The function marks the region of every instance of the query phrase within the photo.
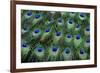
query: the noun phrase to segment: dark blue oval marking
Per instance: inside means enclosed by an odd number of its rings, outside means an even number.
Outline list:
[[[72,36],[73,35],[69,34],[68,33],[67,38],[71,38]]]
[[[38,52],[42,52],[43,50],[43,48],[38,48]]]
[[[61,23],[62,21],[62,19],[60,18],[58,18],[58,22]]]
[[[28,44],[24,43],[23,42],[22,47],[27,47],[27,45]]]
[[[86,31],[90,31],[90,28],[86,28]]]
[[[80,35],[77,35],[76,38],[78,41],[80,39]]]
[[[32,14],[32,11],[30,11],[26,14],[29,16],[33,15]]]
[[[84,54],[84,50],[82,49],[80,49],[80,54]]]
[[[54,46],[52,49],[53,52],[56,52],[57,50],[56,46],[55,48]]]
[[[68,22],[69,24],[73,24],[73,20],[71,19],[69,19]]]
[[[34,30],[34,33],[39,33],[40,31],[41,30],[38,29]]]
[[[70,52],[71,51],[67,48],[65,51],[66,54],[69,54]]]
[[[80,25],[78,24],[77,23],[76,28],[80,28]]]
[[[85,14],[84,13],[80,13],[80,14],[81,17],[85,17]]]
[[[27,28],[25,27],[22,29],[27,30]]]
[[[56,32],[56,36],[60,36],[61,34],[61,32]]]
[[[45,32],[49,32],[50,30],[50,28],[49,28],[45,30]]]
[[[90,43],[90,39],[87,39],[86,42],[89,43]]]
[[[36,19],[40,18],[40,14],[36,14],[35,17]]]

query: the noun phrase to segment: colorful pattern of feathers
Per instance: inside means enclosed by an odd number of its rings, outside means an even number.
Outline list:
[[[65,12],[47,11],[43,11],[25,10],[21,10],[21,61],[22,63],[31,62],[40,62],[57,61],[61,61],[78,60],[85,60],[90,59],[90,15],[89,13],[77,12]]]

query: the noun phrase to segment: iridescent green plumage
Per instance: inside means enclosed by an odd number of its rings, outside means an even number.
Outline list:
[[[26,10],[21,10],[21,39],[22,44],[21,49],[21,62],[34,62],[57,61],[77,60],[86,60],[90,58],[90,15],[89,13],[75,12],[64,12],[48,11],[44,11]],[[23,41],[24,39],[24,43]]]

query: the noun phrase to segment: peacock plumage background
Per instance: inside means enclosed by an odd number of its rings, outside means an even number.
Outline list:
[[[60,11],[62,12],[52,11],[45,11],[27,10],[21,10],[21,61],[22,63],[33,62],[40,62],[57,61],[62,61],[79,60],[86,60],[90,59],[90,15],[89,13],[77,12],[68,12]]]

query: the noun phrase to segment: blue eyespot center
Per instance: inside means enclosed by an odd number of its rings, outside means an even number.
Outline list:
[[[90,29],[88,28],[86,28],[86,31],[90,31]]]
[[[36,19],[40,18],[40,14],[38,14],[36,15],[35,16]]]
[[[42,52],[43,50],[43,48],[38,48],[38,52]]]
[[[27,47],[27,45],[28,44],[24,43],[23,42],[22,47]]]
[[[32,14],[32,11],[30,11],[26,14],[29,16],[33,15]]]
[[[50,28],[49,28],[45,30],[45,32],[49,32],[50,30]]]
[[[87,39],[86,42],[89,43],[90,43],[90,39]]]
[[[53,18],[51,18],[50,17],[49,22],[53,21]]]
[[[71,19],[69,19],[68,22],[69,24],[73,24],[73,20]]]
[[[34,30],[34,33],[39,33],[40,31],[41,30],[38,29]]]
[[[77,35],[76,38],[78,41],[80,39],[80,35]]]
[[[80,13],[80,14],[81,17],[85,17],[85,14],[84,13]]]
[[[80,51],[80,54],[84,54],[84,50],[82,48]]]
[[[61,32],[56,32],[56,36],[60,36],[61,34]]]
[[[66,54],[69,54],[70,52],[69,48],[68,50],[67,48],[65,51]]]
[[[76,28],[80,28],[80,25],[78,24],[77,23]]]
[[[73,37],[69,34],[68,36],[67,34],[67,38],[70,38]]]
[[[55,48],[54,46],[52,49],[53,52],[56,52],[57,50],[56,46]]]
[[[25,30],[27,30],[27,28],[22,28]]]
[[[58,18],[58,22],[61,23],[62,21],[62,19],[60,18]]]

